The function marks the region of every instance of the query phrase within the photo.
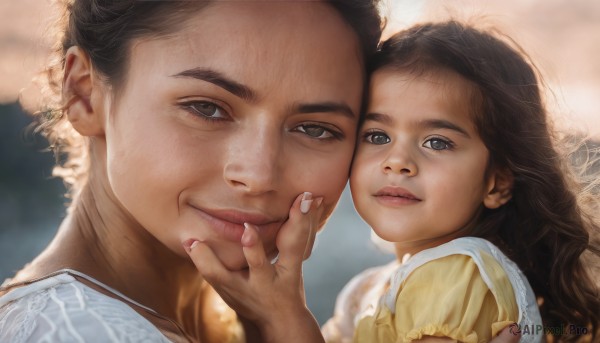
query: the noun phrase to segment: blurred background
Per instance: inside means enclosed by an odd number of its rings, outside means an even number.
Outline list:
[[[36,103],[38,90],[31,80],[44,67],[52,42],[48,29],[55,15],[50,0],[1,0],[0,8],[0,224],[0,282],[11,275],[41,251],[55,233],[64,214],[65,192],[62,181],[51,177],[51,171],[54,161],[52,154],[44,151],[48,144],[29,129],[30,119],[22,110],[18,102],[20,93],[25,105],[29,107]],[[506,0],[502,1],[460,0],[389,0],[382,5],[382,13],[389,18],[385,36],[416,22],[453,18],[480,23],[484,27],[493,26],[510,35],[526,49],[537,64],[549,86],[548,101],[558,128],[573,135],[589,137],[590,141],[600,142],[600,2],[592,0]],[[393,256],[378,250],[370,240],[370,231],[355,212],[346,190],[336,210],[323,232],[319,234],[313,255],[305,265],[305,278],[308,304],[322,324],[331,315],[336,294],[350,278],[366,268],[393,260]]]

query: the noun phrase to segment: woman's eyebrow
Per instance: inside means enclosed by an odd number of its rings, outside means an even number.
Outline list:
[[[256,93],[250,88],[228,78],[221,73],[211,69],[203,68],[195,68],[193,69],[185,70],[174,75],[171,77],[189,77],[205,81],[213,84],[249,102],[254,102],[258,99]]]
[[[357,117],[348,105],[344,103],[328,102],[320,102],[322,103],[317,103],[299,104],[297,107],[297,112],[302,113],[338,113],[342,115],[351,119],[355,119]]]

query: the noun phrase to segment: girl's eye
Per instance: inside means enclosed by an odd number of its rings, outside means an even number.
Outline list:
[[[391,142],[391,140],[389,136],[382,132],[369,132],[364,135],[365,142],[366,141],[372,144],[379,145],[387,144],[387,143]]]
[[[452,149],[453,145],[452,143],[446,140],[438,138],[431,138],[424,142],[423,147],[424,147],[435,150],[445,150]]]
[[[226,114],[224,112],[221,107],[213,103],[205,101],[196,101],[183,104],[184,107],[193,114],[202,117],[206,119],[222,119],[226,118]]]
[[[339,138],[340,134],[322,126],[314,124],[305,124],[297,126],[296,130],[303,133],[312,138],[320,139],[324,139]]]

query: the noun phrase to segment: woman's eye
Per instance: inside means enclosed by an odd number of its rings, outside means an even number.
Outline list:
[[[382,145],[391,142],[391,140],[389,136],[384,133],[380,132],[370,132],[365,135],[365,140],[370,143],[377,145]]]
[[[316,125],[310,125],[304,124],[306,125],[301,125],[297,127],[298,131],[303,133],[312,138],[325,139],[331,138],[335,138],[336,136],[332,131],[322,126]]]
[[[424,147],[435,150],[445,150],[450,149],[454,146],[450,142],[439,138],[434,138],[427,140],[423,145]]]
[[[189,103],[183,105],[194,114],[209,119],[221,119],[226,117],[224,111],[217,105],[213,103],[205,101],[198,101]]]

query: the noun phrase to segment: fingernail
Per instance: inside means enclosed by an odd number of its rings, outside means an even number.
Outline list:
[[[323,200],[323,197],[320,197],[316,199],[316,205],[318,209],[321,205]]]
[[[308,200],[312,200],[312,193],[310,192],[304,192],[302,197],[302,201]]]
[[[244,223],[244,227],[245,229],[243,234],[241,238],[241,242],[242,246],[246,247],[250,247],[251,246],[255,243],[252,237],[252,235],[248,234],[249,225],[248,223]]]
[[[302,197],[300,208],[301,212],[305,214],[309,212],[312,202],[312,193],[308,192],[305,192]]]
[[[189,253],[190,253],[192,249],[196,247],[199,243],[199,241],[195,239],[189,239],[184,242],[183,243],[184,249]]]

